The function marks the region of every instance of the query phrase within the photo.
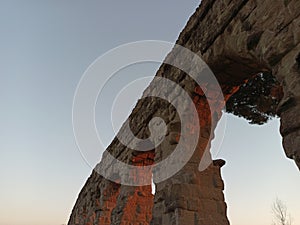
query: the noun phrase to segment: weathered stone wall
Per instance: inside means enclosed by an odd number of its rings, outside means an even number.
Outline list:
[[[293,158],[300,167],[300,56],[300,0],[204,0],[191,18],[176,43],[181,45],[202,56],[216,75],[221,86],[226,100],[238,91],[241,85],[247,83],[248,79],[261,72],[270,72],[277,78],[283,89],[284,95],[278,106],[278,113],[281,118],[281,132],[283,136],[283,143],[288,157]],[[155,196],[151,195],[151,186],[132,187],[123,185],[106,180],[94,171],[83,188],[74,207],[68,225],[133,224],[200,224],[229,224],[226,215],[226,205],[224,201],[223,191],[224,187],[221,177],[220,168],[224,164],[222,160],[217,160],[205,171],[199,173],[198,166],[205,149],[210,146],[211,139],[210,135],[213,131],[222,113],[223,102],[216,102],[212,109],[208,108],[207,98],[214,98],[214,88],[208,83],[203,82],[203,86],[210,91],[204,96],[203,90],[189,77],[183,72],[167,64],[163,64],[155,76],[168,78],[183,87],[193,100],[198,112],[201,129],[197,148],[193,156],[186,165],[176,175],[161,183],[157,183]],[[150,165],[163,159],[172,152],[178,142],[180,131],[180,120],[174,108],[164,101],[154,98],[144,98],[139,101],[129,118],[132,131],[138,138],[145,138],[149,136],[148,124],[153,116],[158,116],[164,119],[168,128],[167,136],[159,147],[146,153],[140,153],[127,148],[115,138],[106,151],[118,159],[132,165]],[[142,174],[133,174],[132,179],[140,175],[150,180],[152,171],[146,171]],[[148,88],[144,94],[162,92],[163,88]],[[190,115],[190,123],[183,125],[192,132],[193,119],[194,115]],[[170,53],[169,58],[177,58]],[[176,90],[169,95],[176,94]],[[257,109],[261,103],[257,102]],[[187,59],[186,63],[193,59]]]

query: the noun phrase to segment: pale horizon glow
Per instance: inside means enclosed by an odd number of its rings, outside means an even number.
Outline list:
[[[57,225],[66,224],[79,192],[92,170],[81,157],[76,145],[72,129],[72,102],[76,87],[83,73],[94,60],[112,48],[128,42],[143,40],[154,40],[175,41],[191,15],[199,4],[198,0],[185,1],[172,0],[145,2],[135,0],[127,1],[65,1],[3,0],[0,10],[0,25],[2,29],[0,40],[0,100],[1,104],[0,129],[0,225]],[[226,132],[221,149],[217,157],[225,159],[227,163],[222,169],[222,174],[225,184],[225,198],[228,205],[228,216],[232,225],[264,225],[272,223],[271,205],[277,196],[286,204],[295,224],[300,223],[299,207],[300,173],[294,162],[285,157],[279,132],[279,120],[275,119],[262,126],[251,126],[243,119],[228,115]],[[115,89],[107,90],[107,94],[114,94],[120,89],[119,85],[125,85],[135,78],[154,75],[159,65],[155,64],[147,64],[128,69],[119,74],[114,81]],[[111,112],[104,109],[113,102],[108,98],[97,106],[97,126],[107,146],[115,135],[110,128]],[[134,91],[115,106],[113,115],[116,120],[116,126],[119,126],[131,110],[147,85],[147,81]],[[101,155],[95,155],[99,160]]]

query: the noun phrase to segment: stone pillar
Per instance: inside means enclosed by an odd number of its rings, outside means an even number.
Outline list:
[[[223,103],[216,103],[214,112],[211,112],[203,92],[196,91],[193,99],[197,108],[200,125],[200,135],[197,147],[193,155],[186,165],[176,174],[167,180],[156,184],[156,190],[154,202],[152,225],[184,225],[191,224],[195,225],[208,224],[228,225],[229,223],[226,214],[226,205],[223,194],[224,186],[221,176],[220,171],[221,166],[223,166],[225,162],[221,160],[214,161],[208,168],[200,172],[198,168],[205,149],[210,147],[211,138],[210,134],[214,129],[221,116],[221,110]],[[177,138],[167,137],[168,142],[164,142],[156,151],[156,160],[159,161],[168,155],[174,148]],[[194,125],[193,116],[191,115],[190,124],[186,124],[180,125],[189,127],[191,132]],[[176,136],[176,132],[180,133],[178,126],[174,126],[173,131],[170,125],[171,129],[170,133]],[[176,117],[172,122],[177,123]],[[205,157],[211,157],[209,154]]]
[[[111,220],[111,224],[118,225],[128,225],[133,224],[144,225],[148,225],[152,218],[152,213],[153,201],[154,197],[151,189],[151,185],[141,186],[131,186],[121,185],[119,194],[117,200],[116,206],[112,212]],[[129,179],[143,179],[150,180],[152,176],[152,171],[148,169],[142,169],[143,166],[153,165],[154,151],[150,151],[148,152],[132,152],[133,154],[130,158],[130,164],[142,168],[133,171]]]
[[[105,179],[94,171],[88,180],[81,192],[77,200],[71,215],[68,225],[99,225],[97,224],[106,225],[111,225],[111,215],[112,211],[116,206],[116,202],[119,191],[120,185]]]
[[[100,194],[99,199],[97,197],[96,201],[97,207],[95,211],[95,219],[93,224],[91,225],[99,225],[97,224],[106,225],[110,225],[112,221],[111,222],[111,217],[113,209],[116,207],[117,199],[118,196],[120,191],[120,185],[117,183],[112,182],[108,180],[103,180],[101,184],[103,187],[101,192],[100,190]]]
[[[280,116],[281,120],[281,124],[280,131],[283,137],[283,145],[287,156],[295,161],[300,170],[300,119],[299,121],[300,115],[300,43],[290,53],[286,55],[276,67],[273,73],[282,84],[284,95],[283,99],[279,104],[277,110]]]

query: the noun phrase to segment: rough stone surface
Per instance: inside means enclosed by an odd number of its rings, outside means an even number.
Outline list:
[[[202,56],[215,74],[222,88],[226,101],[235,95],[233,104],[238,107],[230,109],[236,114],[250,118],[257,118],[257,115],[274,115],[275,111],[281,119],[281,126],[280,130],[283,137],[283,144],[287,156],[294,159],[300,169],[300,55],[300,0],[203,0],[200,6],[193,15],[180,35],[177,44],[181,45]],[[193,80],[181,71],[164,63],[155,76],[168,78],[180,85],[190,94],[197,109],[200,120],[201,131],[196,151],[187,164],[176,174],[164,182],[156,183],[156,194],[152,195],[150,186],[134,187],[125,186],[105,179],[94,171],[84,186],[79,195],[69,220],[69,225],[132,224],[140,225],[144,224],[161,225],[185,225],[189,224],[198,225],[225,225],[229,224],[226,214],[226,206],[223,193],[224,186],[221,176],[220,169],[224,162],[219,160],[210,165],[205,171],[199,172],[198,165],[206,147],[210,146],[211,139],[209,135],[214,129],[221,116],[224,103],[216,101],[213,108],[209,109],[207,99],[216,97],[213,87],[203,81],[203,88],[199,88]],[[132,131],[138,138],[147,138],[149,134],[148,123],[155,116],[163,118],[168,128],[167,136],[159,147],[146,153],[139,153],[125,147],[115,138],[105,153],[110,153],[119,160],[132,165],[150,165],[167,157],[174,149],[180,137],[180,121],[174,108],[164,101],[156,98],[144,98],[139,101],[129,118]],[[271,74],[276,78],[278,83],[269,92],[272,101],[260,92],[253,89],[258,98],[242,99],[238,95],[253,77],[261,73]],[[145,90],[144,94],[163,92],[163,86],[151,86]],[[132,174],[132,180],[140,176],[144,179],[151,179],[152,171],[146,171],[141,174]],[[194,123],[193,119],[195,115],[190,115],[190,123],[185,125],[192,132]],[[247,106],[252,108],[243,113],[239,105]],[[176,56],[171,52],[168,57],[176,61]],[[175,89],[170,95],[179,96]],[[248,90],[257,86],[252,82]],[[203,89],[208,89],[205,97]],[[261,123],[258,118],[255,123]],[[186,59],[185,63],[192,59]]]

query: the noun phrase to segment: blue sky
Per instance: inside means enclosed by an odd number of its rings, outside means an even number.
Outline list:
[[[91,172],[91,168],[85,163],[77,149],[72,129],[72,102],[76,87],[83,73],[96,58],[112,48],[128,42],[143,40],[153,40],[175,41],[189,18],[199,4],[196,0],[186,2],[177,0],[153,1],[107,1],[97,0],[86,1],[72,0],[60,1],[56,0],[40,1],[2,0],[0,10],[0,100],[1,104],[0,123],[0,225],[57,225],[66,223],[79,191]],[[272,217],[270,212],[272,202],[277,196],[286,203],[297,224],[300,220],[297,210],[300,198],[299,192],[300,186],[299,172],[293,162],[285,158],[281,145],[281,138],[278,132],[279,121],[275,120],[264,126],[248,126],[247,121],[228,115],[226,132],[219,156],[228,162],[222,170],[226,186],[225,195],[228,205],[229,217],[233,225],[270,224]],[[114,135],[108,128],[111,114],[101,110],[110,102],[108,100],[97,105],[98,115],[97,120],[99,130],[109,130],[102,133],[107,146]],[[140,90],[131,94],[126,103],[121,105],[120,111],[129,112],[143,89],[142,84]],[[141,77],[154,75],[158,65],[152,64],[143,66]],[[115,80],[115,91],[121,83],[132,81],[132,77],[125,76]],[[126,113],[122,113],[117,119],[120,124]]]

